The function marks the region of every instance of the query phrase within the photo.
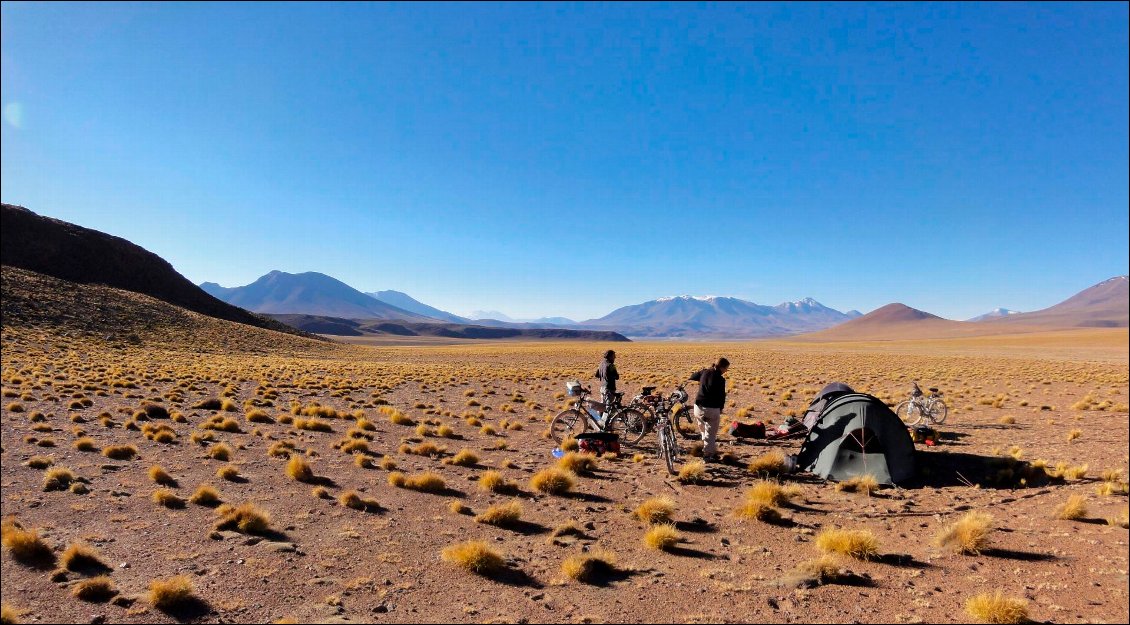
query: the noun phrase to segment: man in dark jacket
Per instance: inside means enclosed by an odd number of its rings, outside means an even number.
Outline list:
[[[595,377],[602,381],[601,394],[606,408],[605,415],[609,409],[609,405],[613,400],[617,385],[615,384],[619,378],[618,372],[614,364],[615,358],[615,352],[612,350],[607,350],[602,361],[597,370]]]
[[[691,375],[690,380],[699,382],[699,390],[695,398],[694,413],[696,418],[701,423],[704,446],[703,453],[705,458],[714,460],[717,456],[716,438],[722,411],[725,405],[726,392],[724,375],[728,369],[730,362],[725,358],[720,358],[715,364],[708,368],[700,370]]]

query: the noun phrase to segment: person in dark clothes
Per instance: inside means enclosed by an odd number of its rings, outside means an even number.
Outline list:
[[[607,415],[616,392],[617,385],[616,383],[619,378],[618,372],[615,366],[615,352],[612,350],[607,350],[594,376],[602,382],[601,390],[602,400],[606,408],[605,415]]]
[[[699,390],[694,401],[694,414],[701,424],[704,445],[703,454],[706,459],[717,459],[716,437],[726,397],[726,382],[724,375],[729,367],[729,361],[725,358],[720,358],[717,362],[709,368],[701,369],[690,376],[690,380],[699,382]]]

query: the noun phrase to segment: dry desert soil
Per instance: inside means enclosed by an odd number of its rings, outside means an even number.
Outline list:
[[[1053,622],[1127,622],[1127,330],[1089,330],[1055,336],[831,344],[778,342],[617,344],[618,362],[629,396],[646,384],[666,389],[721,354],[733,361],[727,416],[778,423],[802,411],[818,388],[837,379],[895,404],[913,381],[943,389],[951,408],[938,447],[918,447],[924,478],[912,486],[852,494],[808,475],[754,475],[746,465],[775,449],[794,454],[800,443],[721,439],[729,463],[707,465],[697,480],[681,481],[659,468],[651,438],[619,457],[598,458],[566,494],[536,491],[530,478],[555,464],[546,421],[565,406],[564,382],[589,379],[606,345],[586,343],[364,346],[327,343],[187,316],[181,331],[114,336],[6,321],[3,329],[2,504],[5,527],[2,582],[5,617],[24,622],[795,622],[975,622],[966,604],[976,594],[999,591],[1026,604],[1029,619]],[[868,531],[876,542],[871,557],[836,556],[823,576],[804,569],[822,556],[816,537],[832,529]],[[655,497],[669,498],[678,542],[661,551],[644,543],[648,526],[633,511]],[[974,554],[937,543],[938,535],[972,511],[990,516],[989,532]],[[502,557],[500,568],[479,574],[462,568],[442,555],[447,547],[480,540]],[[766,477],[786,489],[764,521],[737,515],[757,481]],[[568,558],[598,553],[615,561],[583,582],[566,574]],[[270,519],[187,501],[202,486],[214,487],[224,505],[248,507]],[[520,519],[499,526],[475,521],[488,507],[519,505]],[[151,582],[185,576],[192,598],[151,592]],[[431,471],[443,481],[417,490],[395,486],[395,471],[410,479]],[[100,573],[112,587],[98,602],[77,598]],[[479,486],[485,472],[498,470],[514,489],[495,493]],[[1055,518],[1070,497],[1083,498],[1074,520]],[[78,543],[93,551],[104,567],[64,552]],[[35,531],[48,551],[28,547],[28,531]],[[463,467],[453,461],[463,449],[478,458]]]

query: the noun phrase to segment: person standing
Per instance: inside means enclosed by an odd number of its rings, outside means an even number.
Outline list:
[[[699,382],[699,390],[694,401],[694,414],[701,424],[704,445],[703,454],[705,459],[712,460],[717,458],[716,438],[721,418],[721,412],[725,405],[726,392],[724,375],[729,367],[729,361],[723,357],[710,367],[698,371],[690,376],[690,380]]]
[[[615,365],[615,352],[612,350],[607,350],[602,361],[597,369],[595,377],[602,381],[601,393],[602,397],[602,401],[605,405],[604,417],[611,412],[611,405],[615,396],[619,375]]]

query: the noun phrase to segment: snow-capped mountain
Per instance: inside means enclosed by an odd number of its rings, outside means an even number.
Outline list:
[[[632,336],[647,337],[753,337],[786,335],[814,331],[834,326],[851,318],[842,312],[827,307],[811,298],[769,306],[730,297],[681,295],[665,297],[635,305],[622,307],[603,317],[582,322],[581,327],[608,327]]]

